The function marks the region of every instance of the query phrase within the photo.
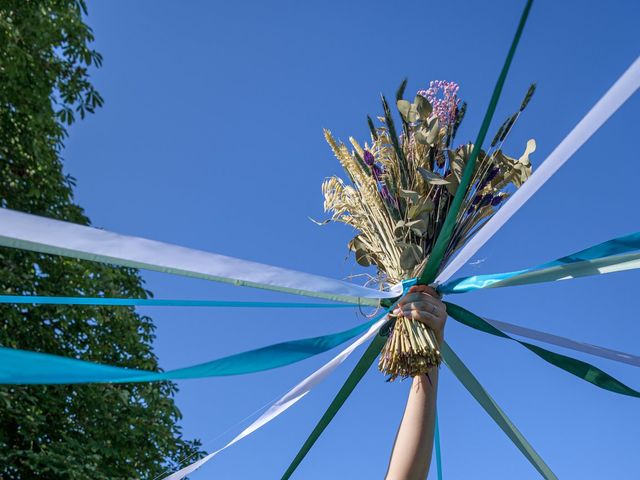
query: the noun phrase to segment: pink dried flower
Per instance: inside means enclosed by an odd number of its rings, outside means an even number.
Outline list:
[[[433,113],[437,115],[441,123],[445,125],[451,125],[455,122],[457,109],[461,100],[456,96],[460,86],[454,82],[450,82],[442,80],[435,80],[430,82],[429,88],[425,90],[420,90],[416,93],[428,99],[433,107]]]

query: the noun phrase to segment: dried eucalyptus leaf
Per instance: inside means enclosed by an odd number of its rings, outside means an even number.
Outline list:
[[[420,196],[417,192],[409,190],[402,189],[401,188],[399,193],[401,197],[406,198],[412,202],[414,203],[418,201],[420,197]]]
[[[414,104],[417,112],[421,120],[427,120],[430,115],[432,114],[433,108],[430,102],[424,97],[420,95],[417,95],[414,100]]]
[[[419,246],[412,244],[406,244],[402,251],[400,259],[400,267],[406,271],[410,270],[417,265],[421,261],[422,255],[422,250]]]
[[[363,249],[356,249],[355,254],[356,262],[360,265],[366,267],[370,266],[372,263],[370,258],[366,251]]]
[[[423,236],[426,233],[427,229],[427,225],[425,221],[421,219],[411,221],[406,224],[415,234],[419,236]]]
[[[433,185],[445,185],[449,183],[448,181],[444,180],[441,176],[422,167],[416,168],[426,182]]]
[[[428,127],[427,142],[430,146],[434,144],[438,138],[440,131],[440,123],[438,118],[434,116],[428,123]]]
[[[428,141],[428,130],[418,129],[416,129],[414,133],[414,137],[417,142],[423,145],[430,145]]]
[[[408,117],[409,119],[409,114],[412,106],[410,102],[402,99],[397,101],[396,105],[397,105],[398,110],[406,122],[409,122]]]

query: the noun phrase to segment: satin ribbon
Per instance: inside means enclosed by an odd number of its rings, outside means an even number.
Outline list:
[[[447,312],[450,317],[467,326],[485,333],[515,341],[529,350],[550,364],[576,376],[598,387],[615,393],[640,398],[640,393],[598,368],[586,362],[553,352],[529,343],[515,339],[490,324],[480,317],[458,305],[448,302],[444,302],[447,307]]]
[[[553,472],[495,401],[482,386],[472,373],[446,342],[440,347],[443,359],[448,368],[452,371],[457,378],[488,414],[543,477],[548,480],[558,480]]]
[[[132,298],[81,297],[34,296],[26,295],[20,296],[14,295],[0,295],[0,304],[22,304],[45,305],[77,305],[100,306],[168,306],[201,307],[248,308],[346,308],[358,307],[358,304],[340,303],[281,302],[239,301],[198,300],[180,299]]]
[[[334,279],[187,248],[142,238],[122,235],[94,228],[0,208],[0,246],[10,247],[115,265],[156,271],[232,284],[350,303],[377,306],[380,298],[395,298],[401,294],[402,285],[393,286],[390,291],[381,291]]]
[[[530,339],[585,353],[621,363],[625,363],[633,366],[640,367],[640,356],[614,350],[604,347],[576,341],[563,337],[540,331],[500,321],[489,319],[485,317],[485,321],[500,330]]]
[[[443,277],[449,278],[463,266],[546,182],[552,176],[584,145],[587,141],[640,87],[640,57],[638,57],[561,142],[533,173],[530,177],[511,197],[481,228],[442,272]]]
[[[443,294],[462,293],[485,288],[495,288],[518,285],[523,285],[568,279],[640,268],[640,254],[636,251],[640,249],[640,231],[631,234],[619,237],[599,244],[553,261],[535,267],[504,273],[471,276],[451,280],[437,287],[438,291]]]
[[[438,480],[442,480],[443,476],[442,471],[442,465],[441,452],[440,437],[439,424],[438,413],[436,409],[435,421],[434,438],[436,460],[437,476]]]
[[[331,349],[364,332],[386,315],[385,311],[370,320],[350,329],[333,334],[299,340],[285,342],[233,355],[197,365],[165,372],[154,372],[116,367],[47,354],[0,347],[0,384],[45,384],[146,382],[247,374],[276,368],[295,363]]]

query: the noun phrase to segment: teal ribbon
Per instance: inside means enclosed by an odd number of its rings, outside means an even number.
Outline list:
[[[436,409],[435,420],[434,438],[436,458],[437,476],[438,480],[442,480],[443,477],[442,470],[441,449],[440,440],[439,423],[437,410]]]
[[[276,368],[298,362],[329,350],[349,340],[362,333],[387,314],[385,310],[370,320],[345,331],[327,335],[298,340],[284,342],[218,359],[213,361],[165,372],[156,372],[123,368],[42,353],[0,347],[0,384],[51,384],[149,382],[248,374]]]
[[[271,302],[249,301],[228,301],[206,300],[135,298],[78,297],[72,297],[16,295],[0,295],[0,304],[22,304],[45,305],[79,305],[102,306],[170,306],[205,307],[252,308],[350,308],[359,305],[351,303],[322,303],[300,302]]]
[[[530,284],[545,281],[555,281],[564,273],[571,273],[571,269],[580,270],[579,276],[597,273],[598,260],[611,259],[610,264],[614,264],[618,261],[633,259],[633,255],[621,255],[640,250],[640,231],[631,234],[613,239],[547,263],[530,268],[504,273],[469,276],[455,279],[438,286],[438,291],[443,294],[450,294],[463,293],[480,289],[514,285]],[[547,271],[550,275],[542,275]],[[540,273],[536,279],[535,273]]]

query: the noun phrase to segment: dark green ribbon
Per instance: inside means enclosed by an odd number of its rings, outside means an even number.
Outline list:
[[[523,346],[547,362],[596,386],[612,392],[640,398],[640,392],[636,391],[600,369],[586,362],[553,352],[527,342],[518,340],[512,337],[493,326],[480,317],[458,305],[448,302],[444,302],[447,307],[447,312],[450,317],[463,324],[474,329],[496,336],[512,340]]]
[[[493,92],[490,102],[469,160],[465,166],[458,189],[428,261],[418,281],[421,284],[428,284],[434,281],[440,268],[452,235],[458,213],[474,172],[475,162],[487,132],[496,107],[510,66],[532,4],[532,0],[527,0],[516,33],[512,42],[500,75]],[[383,348],[386,339],[378,335],[372,342],[328,408],[286,471],[282,478],[287,480],[292,474],[349,396]]]

